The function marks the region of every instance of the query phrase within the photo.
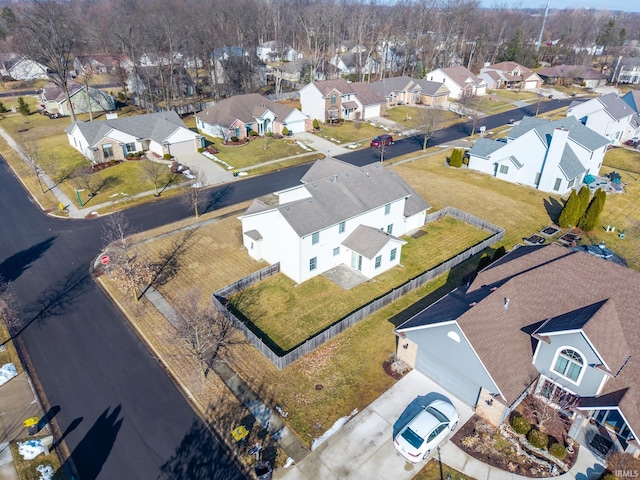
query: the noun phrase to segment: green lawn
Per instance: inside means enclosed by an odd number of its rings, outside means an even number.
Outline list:
[[[386,111],[389,119],[395,122],[400,126],[408,128],[416,128],[420,125],[421,121],[420,109],[417,107],[412,107],[404,105],[402,106],[396,106],[387,108]]]
[[[486,92],[490,95],[492,95],[506,99],[512,100],[523,101],[536,99],[537,95],[536,91],[529,91],[523,90],[519,91],[517,90],[501,89],[496,90],[489,90]]]
[[[289,157],[301,154],[310,153],[296,144],[294,140],[288,138],[278,139],[274,139],[267,137],[254,139],[241,146],[228,146],[224,145],[222,139],[212,137],[205,135],[206,139],[215,145],[220,151],[216,156],[230,165],[234,168],[244,168],[275,160],[282,158]]]
[[[260,329],[285,351],[295,346],[330,324],[338,320],[364,304],[488,237],[488,233],[450,217],[446,217],[425,227],[428,234],[416,239],[409,237],[404,238],[408,243],[403,247],[401,263],[405,267],[397,267],[376,277],[375,282],[365,282],[347,292],[323,276],[319,276],[298,285],[280,273],[257,284],[230,298],[231,302]]]
[[[380,134],[387,133],[384,129],[372,125],[368,122],[358,122],[346,121],[348,122],[339,123],[333,126],[326,125],[322,125],[319,132],[315,134],[337,144],[361,143],[368,146],[371,139]]]

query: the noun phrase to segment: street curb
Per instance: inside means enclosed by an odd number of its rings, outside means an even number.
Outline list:
[[[150,341],[148,341],[146,337],[134,321],[129,315],[127,311],[116,299],[112,297],[99,280],[99,275],[96,269],[95,262],[99,262],[99,256],[98,254],[90,273],[94,281],[104,294],[120,311],[131,329],[152,354],[157,363],[182,393],[185,399],[212,435],[218,442],[228,456],[245,476],[245,478],[252,478],[248,467],[239,461],[231,445],[215,428],[213,424],[209,422],[205,415],[205,410],[202,405],[198,402],[191,392],[166,363]]]

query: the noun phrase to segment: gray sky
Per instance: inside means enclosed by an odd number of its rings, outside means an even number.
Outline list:
[[[591,8],[601,10],[621,10],[631,12],[640,12],[640,0],[550,0],[550,8],[562,9],[569,8]],[[482,6],[489,7],[498,7],[507,6],[511,7],[542,8],[546,7],[546,0],[513,0],[509,1],[499,0],[481,0]]]

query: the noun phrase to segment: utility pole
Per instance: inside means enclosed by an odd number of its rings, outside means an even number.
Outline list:
[[[543,19],[543,21],[538,39],[536,51],[539,52],[542,40],[544,30],[546,23],[549,7],[550,0],[547,0],[547,2]]]

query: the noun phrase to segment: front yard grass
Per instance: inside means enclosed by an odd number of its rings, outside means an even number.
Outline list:
[[[487,93],[493,95],[507,99],[519,101],[523,101],[532,100],[537,98],[537,93],[534,91],[521,90],[501,89],[495,90],[488,90]]]
[[[317,135],[339,145],[354,143],[360,143],[364,146],[368,146],[371,139],[381,134],[387,133],[387,130],[377,126],[372,125],[368,122],[360,122],[346,121],[332,125],[322,125],[319,132],[316,132]]]
[[[230,165],[235,169],[249,167],[276,160],[283,158],[309,153],[296,144],[294,140],[289,138],[277,139],[266,137],[253,139],[246,144],[241,146],[230,146],[224,145],[222,139],[204,135],[206,139],[213,143],[220,151],[216,156]]]
[[[442,463],[435,459],[431,459],[416,476],[413,477],[413,480],[442,480],[446,479],[455,480],[475,480],[474,478],[463,474],[447,465]]]
[[[402,249],[402,265],[377,276],[374,281],[366,282],[346,291],[325,277],[319,276],[298,285],[282,274],[278,274],[254,285],[229,298],[230,302],[284,351],[288,351],[316,333],[365,304],[488,237],[489,233],[450,217],[430,224],[423,229],[429,233],[418,239],[403,237],[408,243]]]

